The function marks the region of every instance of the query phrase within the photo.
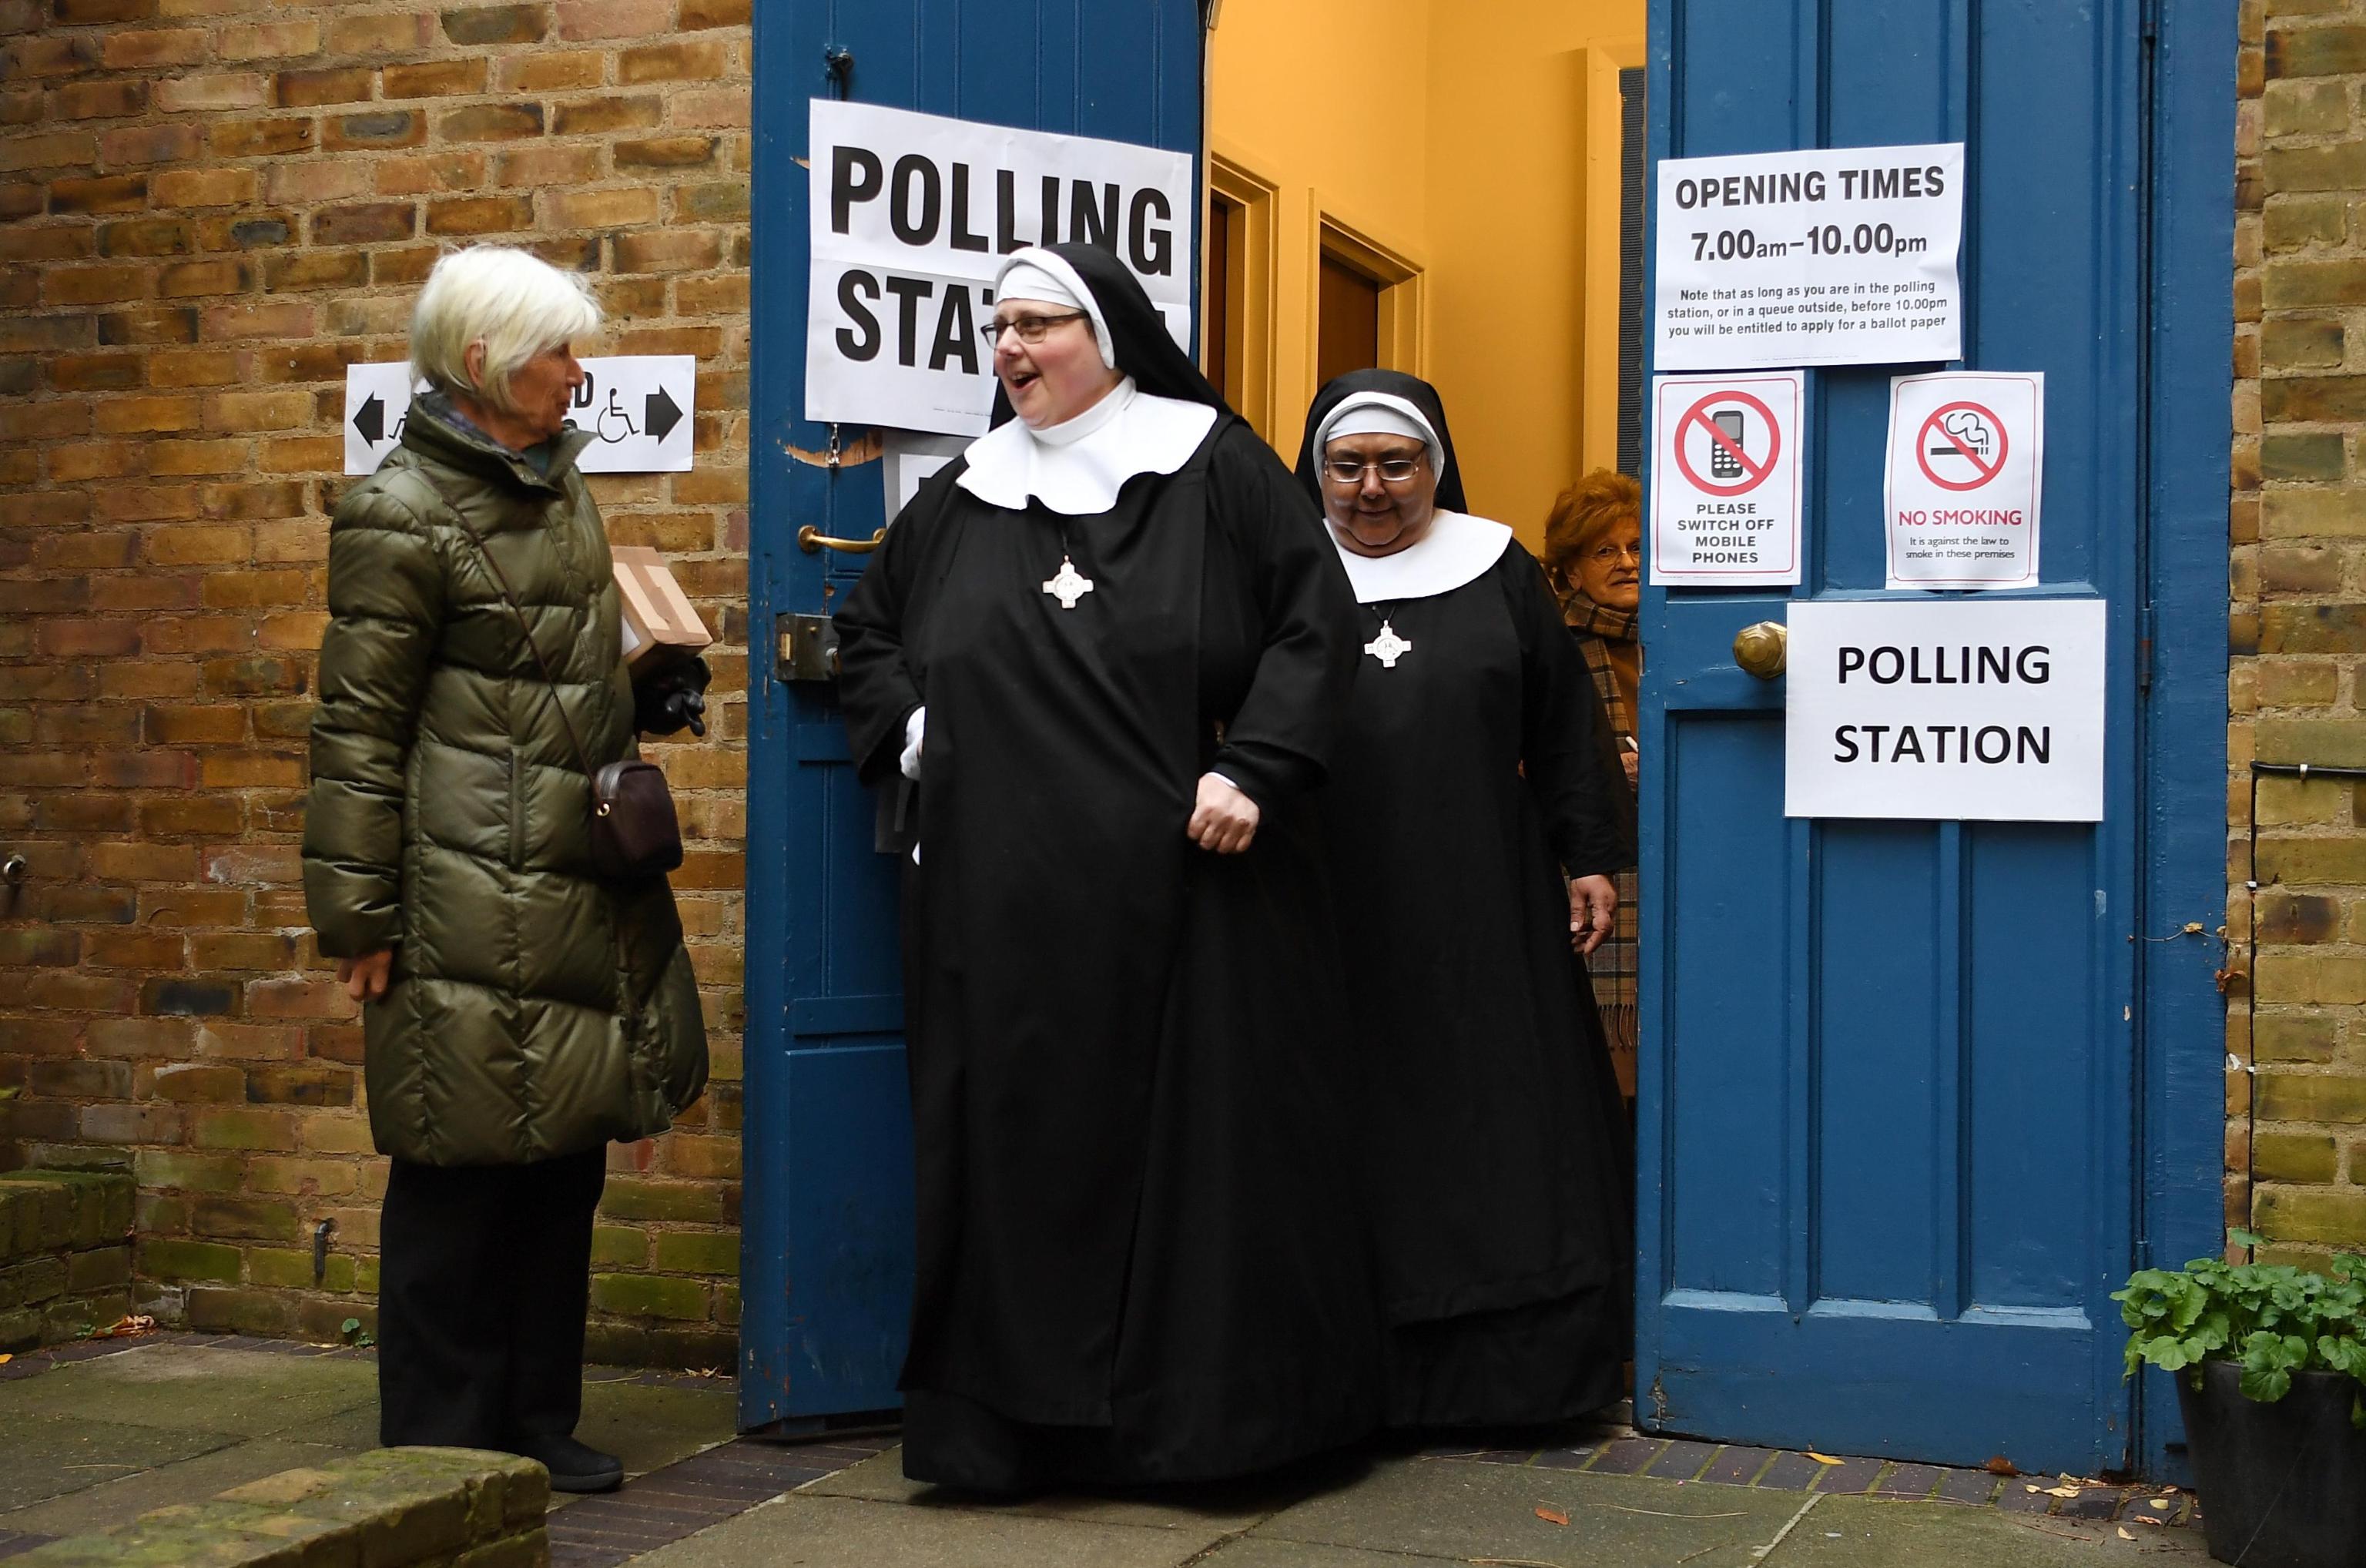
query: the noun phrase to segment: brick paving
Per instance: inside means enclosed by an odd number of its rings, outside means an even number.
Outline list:
[[[1567,1446],[1525,1451],[1440,1447],[1424,1450],[1424,1457],[1619,1475],[1644,1475],[1676,1483],[1869,1496],[1883,1500],[1939,1502],[2090,1522],[2140,1521],[2176,1528],[2198,1526],[2202,1519],[2193,1495],[2180,1489],[2041,1476],[2003,1477],[1979,1470],[1853,1457],[1824,1461],[1798,1452],[1624,1434],[1595,1434]],[[2076,1484],[2075,1495],[2056,1497],[2053,1491]],[[2153,1499],[2166,1499],[2167,1508],[2152,1507]]]
[[[892,1436],[785,1444],[740,1438],[645,1475],[616,1493],[585,1497],[550,1515],[551,1568],[613,1568],[747,1511],[760,1504],[874,1456],[894,1443]]]

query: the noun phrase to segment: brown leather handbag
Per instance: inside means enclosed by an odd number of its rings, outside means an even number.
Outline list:
[[[622,760],[593,769],[559,697],[557,683],[500,566],[483,542],[468,535],[492,573],[548,690],[550,699],[590,784],[592,801],[589,841],[592,864],[603,879],[620,884],[638,883],[680,868],[684,859],[677,812],[661,770],[646,761]]]

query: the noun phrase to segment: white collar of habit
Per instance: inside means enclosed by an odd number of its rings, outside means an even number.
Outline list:
[[[1439,508],[1429,533],[1410,547],[1384,557],[1367,557],[1340,547],[1335,532],[1332,536],[1359,604],[1387,603],[1436,596],[1467,585],[1492,569],[1511,543],[1514,530],[1499,523]]]
[[[1090,408],[1061,424],[1034,431],[1014,417],[970,445],[958,486],[991,505],[1022,511],[1031,498],[1058,514],[1094,516],[1111,510],[1125,481],[1141,473],[1172,474],[1189,461],[1216,422],[1217,411],[1208,405],[1142,393],[1129,377]]]

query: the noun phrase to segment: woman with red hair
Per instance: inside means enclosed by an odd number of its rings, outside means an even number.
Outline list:
[[[1598,468],[1572,483],[1558,498],[1549,516],[1544,565],[1565,620],[1593,676],[1630,791],[1636,787],[1639,760],[1636,716],[1642,650],[1637,634],[1641,577],[1639,485],[1630,475]],[[1618,873],[1616,924],[1612,934],[1590,958],[1588,971],[1624,1095],[1634,1097],[1637,1041],[1637,878],[1632,868]]]

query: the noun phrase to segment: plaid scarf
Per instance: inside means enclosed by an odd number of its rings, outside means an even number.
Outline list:
[[[1638,1029],[1638,874],[1632,868],[1615,876],[1619,903],[1613,932],[1586,962],[1610,1050],[1625,1092],[1633,1095]],[[1564,618],[1586,663],[1620,750],[1636,734],[1636,719],[1619,688],[1609,643],[1635,641],[1639,615],[1604,608],[1572,588],[1561,598]]]

